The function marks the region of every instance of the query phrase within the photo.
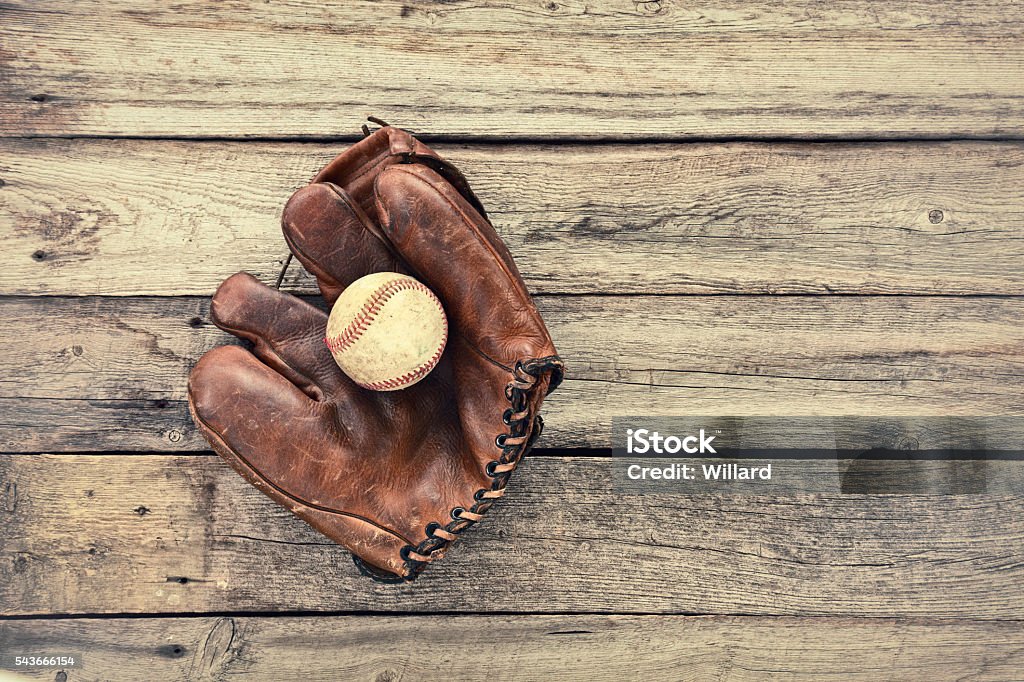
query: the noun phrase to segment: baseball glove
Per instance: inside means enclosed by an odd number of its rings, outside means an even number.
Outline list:
[[[252,349],[234,344],[213,349],[202,357],[190,375],[188,393],[192,417],[214,450],[259,490],[350,551],[362,572],[384,582],[411,581],[504,496],[511,475],[542,430],[539,412],[544,397],[562,380],[562,361],[511,257],[461,173],[408,133],[383,123],[381,128],[337,157],[287,202],[282,219],[284,235],[293,254],[315,278],[329,307],[352,281],[373,272],[392,271],[413,275],[437,293],[449,317],[449,342],[436,368],[421,382],[397,392],[374,392],[359,387],[338,369],[324,341],[327,315],[319,308],[240,273],[226,280],[212,297],[211,318],[218,327],[245,340]]]

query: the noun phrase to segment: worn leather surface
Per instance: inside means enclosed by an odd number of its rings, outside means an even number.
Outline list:
[[[330,538],[351,550],[364,571],[380,579],[412,579],[477,521],[503,493],[513,470],[538,433],[542,398],[561,380],[561,362],[512,258],[461,174],[408,133],[386,125],[339,156],[289,200],[282,217],[284,235],[293,253],[316,278],[326,302],[331,305],[348,283],[374,271],[404,271],[428,285],[441,299],[450,320],[450,341],[436,369],[416,386],[386,394],[359,388],[338,369],[323,341],[327,314],[242,272],[225,280],[213,297],[210,314],[216,326],[251,342],[251,350],[234,344],[211,350],[196,364],[189,379],[189,401],[195,421],[214,449],[251,483]]]

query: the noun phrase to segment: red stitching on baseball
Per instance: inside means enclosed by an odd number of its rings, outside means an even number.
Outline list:
[[[430,372],[439,360],[447,343],[448,333],[447,319],[444,317],[444,328],[441,342],[432,358],[409,372],[400,376],[376,382],[364,383],[357,382],[360,386],[373,390],[391,390],[409,384],[414,383]]]
[[[353,345],[362,335],[380,312],[384,304],[399,291],[408,290],[419,290],[424,292],[437,303],[443,314],[443,309],[430,289],[418,281],[409,279],[396,279],[386,283],[377,288],[345,329],[333,337],[324,337],[325,342],[332,353],[343,352]]]
[[[345,329],[333,337],[325,337],[324,341],[332,353],[341,353],[349,348],[360,338],[383,308],[384,304],[397,293],[404,290],[418,290],[424,292],[437,306],[441,313],[443,324],[443,332],[441,341],[433,356],[429,360],[412,370],[400,376],[376,382],[365,383],[355,382],[360,386],[373,390],[385,390],[394,389],[417,381],[430,372],[439,360],[448,340],[448,322],[442,305],[430,289],[420,282],[410,279],[393,280],[378,287]]]

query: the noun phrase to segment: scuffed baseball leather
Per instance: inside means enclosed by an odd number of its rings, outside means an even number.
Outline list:
[[[541,431],[539,412],[544,397],[562,380],[562,363],[511,256],[460,172],[408,133],[386,125],[334,159],[289,200],[282,217],[284,236],[294,255],[316,279],[329,306],[350,282],[374,271],[407,272],[429,286],[441,299],[450,321],[450,341],[436,369],[414,386],[394,392],[374,392],[358,387],[339,370],[323,340],[328,315],[305,301],[264,285],[241,272],[227,279],[212,297],[211,318],[218,327],[252,343],[251,351],[236,344],[217,348],[203,356],[190,374],[188,393],[193,418],[211,446],[247,480],[328,537],[350,549],[362,571],[382,581],[411,581],[503,496],[510,475]]]

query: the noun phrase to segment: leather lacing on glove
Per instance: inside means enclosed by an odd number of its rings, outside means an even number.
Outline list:
[[[461,533],[479,523],[497,499],[502,498],[512,473],[543,432],[543,420],[540,414],[532,417],[533,429],[529,429],[531,418],[528,398],[539,378],[551,371],[551,377],[547,392],[554,390],[563,379],[563,362],[557,355],[517,363],[511,381],[505,386],[505,395],[511,405],[502,415],[502,422],[509,427],[509,432],[496,435],[495,443],[502,451],[501,457],[487,464],[485,472],[493,480],[490,489],[478,489],[474,496],[475,503],[469,510],[458,506],[450,511],[451,521],[444,525],[433,521],[425,527],[427,539],[417,546],[407,545],[399,552],[409,570],[408,578],[379,570],[353,555],[353,561],[363,574],[379,582],[392,584],[412,581],[434,560],[443,557],[449,546]]]

